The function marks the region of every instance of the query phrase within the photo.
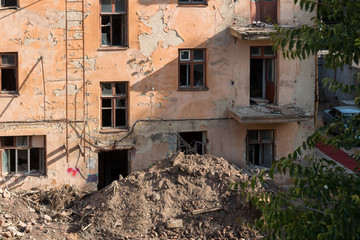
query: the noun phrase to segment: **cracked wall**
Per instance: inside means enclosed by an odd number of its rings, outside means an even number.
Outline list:
[[[0,22],[2,29],[0,40],[0,52],[17,52],[19,59],[19,96],[0,97],[0,122],[22,121],[16,127],[0,126],[0,136],[8,136],[34,133],[48,136],[48,142],[49,180],[58,183],[70,182],[86,186],[89,184],[79,177],[73,178],[66,174],[66,166],[74,167],[79,161],[79,167],[85,176],[97,173],[97,164],[94,169],[88,168],[77,146],[83,134],[83,109],[85,105],[85,133],[88,144],[86,148],[86,159],[97,161],[97,150],[129,149],[131,157],[131,170],[146,168],[154,161],[176,151],[176,135],[159,122],[142,123],[135,127],[133,134],[123,140],[137,119],[150,120],[168,119],[171,123],[174,131],[206,131],[208,135],[207,153],[223,156],[239,165],[244,164],[244,140],[247,128],[262,128],[267,126],[245,126],[228,119],[227,108],[233,105],[247,106],[249,102],[249,66],[250,46],[259,46],[270,45],[270,41],[244,41],[236,40],[228,33],[228,28],[234,24],[250,24],[250,1],[218,0],[207,0],[207,6],[200,7],[178,6],[177,0],[165,1],[128,1],[128,46],[110,49],[101,48],[99,0],[88,0],[85,4],[85,32],[84,36],[78,32],[68,34],[79,42],[68,43],[68,47],[79,47],[80,39],[85,38],[85,51],[75,50],[68,53],[73,60],[69,61],[73,78],[68,84],[69,114],[71,120],[69,149],[74,149],[67,164],[62,148],[66,141],[64,120],[65,116],[65,49],[66,45],[64,3],[59,1],[34,2],[30,0],[21,0],[19,10],[0,10]],[[312,75],[313,71],[311,62],[287,62],[280,59],[279,75],[281,80],[281,90],[278,91],[280,104],[295,103],[311,109]],[[128,82],[128,129],[105,130],[101,128],[101,82]],[[193,48],[206,48],[206,91],[178,91],[178,49],[190,49]],[[279,18],[281,23],[292,23],[296,24],[306,21],[307,15],[303,16],[290,0],[279,0]],[[284,137],[286,131],[298,133],[299,139],[304,137],[312,124],[304,123],[274,126]],[[285,154],[298,143],[289,136],[278,142],[280,147],[279,154]],[[68,25],[69,30],[80,26],[81,13],[75,11],[67,16],[74,22]],[[301,99],[303,89],[309,90],[309,98]],[[36,122],[36,127],[27,128],[28,122]],[[82,78],[82,67],[85,67],[85,79]],[[84,53],[85,62],[76,58],[82,58]],[[54,156],[50,153],[59,150]],[[85,92],[85,103],[82,97]]]

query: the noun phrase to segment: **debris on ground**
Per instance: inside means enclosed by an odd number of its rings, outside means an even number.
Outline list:
[[[24,192],[16,190],[9,191],[5,189],[0,189],[0,239],[107,239],[247,239],[261,239],[263,235],[250,227],[261,214],[247,201],[239,191],[234,191],[229,188],[232,183],[240,183],[250,180],[251,176],[243,171],[236,169],[224,159],[208,155],[185,155],[180,153],[168,159],[160,161],[154,164],[147,170],[134,172],[125,178],[118,180],[101,190],[91,194],[83,192],[72,186],[66,185],[51,189],[34,189]],[[266,191],[259,183],[254,189],[249,187],[248,191]]]

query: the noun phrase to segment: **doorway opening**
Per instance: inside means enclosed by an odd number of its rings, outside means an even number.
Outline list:
[[[258,102],[260,98],[263,99],[270,103],[275,103],[276,83],[276,52],[270,47],[251,47],[250,72],[250,101]]]
[[[181,151],[185,153],[183,154],[196,154],[196,153],[201,155],[205,154],[206,148],[205,150],[206,144],[206,133],[204,132],[181,132],[180,134],[179,132],[178,143],[178,151]]]
[[[277,0],[251,0],[250,8],[251,14],[251,20],[254,21],[277,23]]]
[[[99,190],[105,187],[111,183],[115,180],[118,180],[120,175],[122,175],[122,177],[126,177],[129,173],[128,150],[116,150],[112,151],[104,151],[98,153],[98,162],[99,166],[98,173],[98,188]]]

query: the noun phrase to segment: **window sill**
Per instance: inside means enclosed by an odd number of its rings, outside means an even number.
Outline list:
[[[129,47],[127,46],[100,46],[98,50],[99,51],[123,51],[129,49]]]
[[[10,93],[12,92],[0,92],[0,98],[15,98],[20,96],[18,92]]]
[[[178,88],[178,91],[207,91],[210,90],[206,87],[198,88],[194,87],[192,88]]]
[[[0,7],[0,11],[3,10],[18,10],[21,8],[17,6],[9,6],[7,7]]]
[[[116,133],[127,132],[129,131],[128,128],[121,128],[115,129],[111,128],[113,129],[101,129],[100,128],[99,133],[107,134]]]
[[[37,170],[34,170],[29,173],[30,172],[19,172],[17,173],[13,172],[5,173],[4,172],[3,177],[9,178],[16,177],[26,176],[35,177],[46,177],[46,174],[43,173]]]
[[[255,165],[251,163],[248,163],[249,168],[253,170],[261,170],[259,171],[263,170],[270,171],[271,167],[267,167],[260,165]]]
[[[178,7],[206,7],[209,5],[206,3],[202,4],[194,3],[196,4],[188,3],[178,3]]]

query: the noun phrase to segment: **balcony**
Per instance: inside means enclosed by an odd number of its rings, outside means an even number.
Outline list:
[[[232,118],[243,124],[252,124],[275,123],[285,123],[301,121],[305,121],[314,117],[310,112],[305,111],[297,106],[291,105],[280,106],[270,105],[251,105],[247,107],[233,107],[229,109],[230,115]]]

